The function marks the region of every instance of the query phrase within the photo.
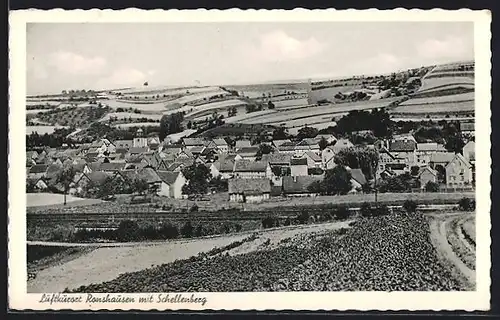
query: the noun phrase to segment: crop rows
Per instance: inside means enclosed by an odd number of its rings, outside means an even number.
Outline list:
[[[80,287],[74,292],[183,292],[196,291],[200,292],[243,291],[333,291],[372,290],[395,291],[418,290],[460,290],[459,284],[439,262],[436,252],[429,239],[428,219],[419,214],[401,214],[358,220],[351,229],[343,229],[318,239],[314,239],[310,246],[300,246],[291,241],[275,249],[259,251],[234,256],[222,255],[213,257],[199,256],[136,272],[123,274],[112,281]]]
[[[460,227],[457,223],[457,218],[448,224],[446,230],[446,234],[447,240],[453,249],[455,253],[464,264],[471,270],[475,270],[475,253],[465,247],[463,242],[459,237]]]

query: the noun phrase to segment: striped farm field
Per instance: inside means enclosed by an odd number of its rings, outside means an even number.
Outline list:
[[[308,104],[308,99],[289,99],[291,100],[287,100],[273,101],[273,102],[276,108],[288,107],[293,106],[304,106]]]
[[[399,106],[390,111],[392,113],[442,113],[447,112],[451,113],[456,112],[474,112],[475,108],[474,101],[465,101],[467,102],[445,103],[428,104],[416,105],[409,105]]]
[[[272,114],[266,114],[259,117],[256,117],[240,121],[243,123],[265,123],[269,124],[285,122],[313,117],[330,115],[332,116],[337,114],[344,113],[355,110],[370,110],[370,109],[387,107],[392,103],[399,100],[399,98],[393,98],[389,99],[386,99],[370,101],[365,101],[349,103],[333,104],[321,106],[310,106],[302,108],[297,108],[290,110],[282,111],[278,111]]]
[[[403,102],[399,104],[399,106],[416,105],[430,104],[449,103],[453,103],[470,101],[474,101],[475,95],[473,91],[465,93],[453,95],[437,96],[433,97],[419,98],[411,99]]]
[[[208,102],[210,98],[219,95],[227,96],[229,93],[219,88],[216,89],[212,91],[189,94],[177,99],[175,99],[169,102],[169,104],[178,104],[183,105],[205,100]]]
[[[474,85],[474,79],[469,77],[450,77],[434,78],[430,78],[426,77],[423,81],[422,85],[418,92],[422,92],[423,91],[452,85],[456,86],[461,85]]]
[[[210,114],[215,111],[222,110],[226,111],[226,109],[230,107],[243,106],[247,104],[247,103],[238,99],[230,99],[232,100],[227,100],[208,103],[200,105],[192,108],[195,109],[184,117],[189,118],[195,118],[206,114]]]
[[[26,110],[26,114],[28,115],[29,114],[38,114],[40,112],[47,112],[53,110],[51,109],[34,109],[30,110]]]
[[[107,105],[111,108],[116,109],[120,108],[125,109],[131,108],[136,109],[147,112],[156,112],[160,113],[165,110],[166,110],[165,105],[165,103],[154,103],[148,104],[134,103],[133,101],[127,102],[120,101],[114,100],[108,100],[104,103]]]
[[[117,128],[122,128],[141,127],[159,127],[161,123],[157,122],[137,122],[139,123],[134,123],[118,124],[114,126]]]
[[[111,118],[118,119],[116,120],[136,119],[147,118],[145,119],[156,121],[156,120],[160,120],[162,116],[161,114],[141,114],[126,112],[114,112],[106,114],[103,118],[102,118],[98,121],[103,122],[107,121]]]

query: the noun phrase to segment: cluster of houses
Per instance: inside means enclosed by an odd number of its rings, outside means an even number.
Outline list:
[[[294,142],[290,140],[275,140],[267,143],[272,151],[268,154],[260,154],[260,146],[251,144],[249,140],[238,140],[232,147],[223,139],[183,138],[181,143],[162,142],[157,138],[144,137],[140,128],[134,139],[112,141],[101,139],[90,144],[81,145],[78,149],[47,149],[27,152],[27,178],[38,190],[61,189],[56,177],[64,166],[72,166],[77,173],[71,186],[70,193],[79,194],[89,183],[100,185],[109,177],[118,184],[138,178],[146,181],[150,187],[159,195],[172,198],[183,198],[182,189],[187,182],[182,173],[182,169],[196,163],[205,165],[209,170],[212,177],[228,181],[229,201],[246,202],[262,201],[272,196],[284,195],[289,196],[308,196],[313,195],[309,187],[312,183],[323,179],[324,171],[335,167],[335,155],[344,149],[354,147],[352,142],[344,138],[338,139],[332,135],[320,135],[314,138]],[[417,143],[411,134],[394,137],[391,141],[378,141],[370,147],[378,149],[380,158],[376,177],[385,178],[412,171],[412,167],[418,166],[418,176],[423,187],[428,181],[444,183],[452,188],[472,184],[474,180],[474,141],[469,142],[464,148],[463,155],[447,152],[442,145],[434,143]],[[361,188],[367,181],[361,170],[348,168],[351,173],[352,192],[360,192]],[[324,139],[329,144],[322,151],[319,142]]]

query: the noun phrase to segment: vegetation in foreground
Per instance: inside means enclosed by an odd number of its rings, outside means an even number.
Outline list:
[[[259,251],[233,256],[223,254],[209,257],[205,254],[137,272],[123,274],[111,281],[77,288],[72,292],[159,292],[282,291],[367,291],[371,290],[392,291],[446,291],[463,289],[457,281],[440,263],[429,237],[428,219],[420,213],[400,213],[359,219],[349,230],[343,229],[320,238],[313,238],[308,245],[292,243],[287,243],[276,249]]]

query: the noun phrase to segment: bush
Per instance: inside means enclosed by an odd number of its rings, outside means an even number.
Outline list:
[[[371,216],[371,205],[369,203],[365,202],[361,205],[360,210],[360,212],[363,217],[367,217]]]
[[[463,211],[474,211],[475,209],[475,204],[476,204],[474,199],[467,198],[463,198],[459,201],[458,206],[459,204],[459,209]]]
[[[140,229],[136,221],[129,220],[125,220],[121,222],[120,223],[118,228],[115,232],[116,238],[119,241],[130,241],[139,240],[140,238]]]
[[[424,187],[426,192],[438,192],[439,190],[439,184],[435,182],[431,181],[428,181]]]
[[[350,214],[350,213],[349,209],[345,206],[341,206],[337,208],[336,208],[334,213],[336,218],[341,220],[345,220],[345,219],[349,218]]]
[[[298,217],[296,218],[299,224],[307,224],[309,220],[310,216],[308,212],[306,211],[302,211],[300,215],[296,216]]]
[[[194,235],[193,234],[194,229],[190,221],[187,221],[182,227],[180,232],[184,238],[190,238]]]
[[[403,205],[403,207],[408,213],[412,213],[416,212],[417,207],[417,203],[414,201],[410,200],[406,200]]]
[[[279,227],[279,220],[276,218],[268,216],[269,217],[265,217],[267,218],[262,219],[262,226],[264,229],[276,227]]]
[[[198,208],[197,204],[192,204],[194,205],[190,208],[189,212],[198,212],[199,206]]]

